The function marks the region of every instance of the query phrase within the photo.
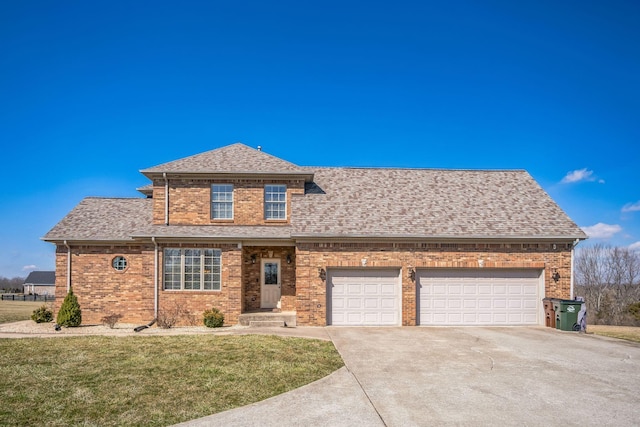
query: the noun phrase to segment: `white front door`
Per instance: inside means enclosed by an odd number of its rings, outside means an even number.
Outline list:
[[[280,259],[261,259],[261,308],[276,308],[280,300],[281,292],[281,276]]]

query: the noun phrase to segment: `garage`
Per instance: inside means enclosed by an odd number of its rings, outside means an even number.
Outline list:
[[[327,269],[327,299],[328,303],[327,324],[341,326],[397,326],[401,325],[400,282],[400,269]]]
[[[416,271],[416,279],[418,296],[418,325],[535,325],[540,323],[541,315],[541,300],[543,293],[543,283],[540,270],[455,269],[424,269]]]

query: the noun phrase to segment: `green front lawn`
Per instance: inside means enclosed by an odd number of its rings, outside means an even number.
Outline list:
[[[197,418],[255,402],[294,389],[323,377],[344,365],[332,342],[307,339],[257,335],[231,336],[199,335],[184,336],[78,337],[0,339],[0,425],[43,425],[58,426],[81,425],[132,425],[163,426]]]

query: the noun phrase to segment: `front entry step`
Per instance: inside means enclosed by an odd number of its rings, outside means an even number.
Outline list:
[[[252,327],[285,327],[286,325],[284,321],[274,320],[260,320],[258,321],[254,320],[249,322],[249,326]]]
[[[296,312],[282,312],[278,313],[270,312],[252,312],[250,313],[244,313],[239,316],[239,324],[243,326],[258,327],[296,327]]]

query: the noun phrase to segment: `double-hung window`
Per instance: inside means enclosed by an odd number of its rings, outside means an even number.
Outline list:
[[[233,185],[229,184],[212,184],[211,201],[211,219],[233,219]]]
[[[221,289],[221,251],[218,249],[191,249],[165,248],[164,253],[164,290],[211,290],[216,291]]]
[[[265,219],[270,220],[275,220],[286,219],[286,185],[265,185],[264,199]]]

